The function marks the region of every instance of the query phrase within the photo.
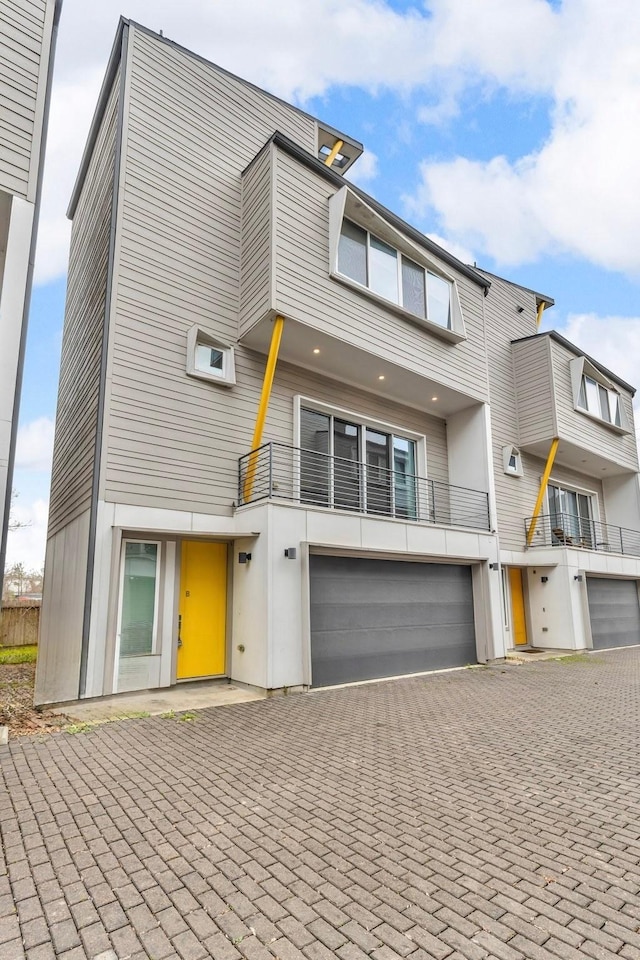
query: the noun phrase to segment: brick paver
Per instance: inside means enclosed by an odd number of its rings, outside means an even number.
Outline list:
[[[154,718],[112,722],[83,734],[15,741],[0,749],[0,958],[92,960],[201,960],[330,960],[462,960],[548,960],[640,958],[640,649],[591,655],[582,662],[551,662],[471,670],[231,706],[200,713],[193,722]]]

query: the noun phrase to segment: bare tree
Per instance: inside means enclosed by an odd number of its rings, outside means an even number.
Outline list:
[[[15,514],[13,514],[13,507],[19,495],[17,490],[13,489],[11,495],[11,503],[9,517],[8,530],[12,531],[31,526],[31,521],[20,521],[15,518]]]

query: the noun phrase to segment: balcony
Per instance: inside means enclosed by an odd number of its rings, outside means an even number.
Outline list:
[[[268,443],[239,459],[238,502],[240,506],[270,499],[284,500],[317,508],[346,511],[407,521],[481,530],[490,530],[489,502],[487,492],[460,487],[371,464],[336,457],[279,443]]]
[[[590,550],[600,552],[622,554],[640,557],[640,531],[620,527],[569,514],[556,513],[551,515],[542,515],[538,518],[531,547],[567,547]],[[532,519],[525,519],[525,537],[529,531]]]

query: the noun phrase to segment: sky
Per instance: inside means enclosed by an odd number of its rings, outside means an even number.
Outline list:
[[[544,314],[543,329],[555,328],[627,381],[640,386],[640,23],[636,0],[430,0],[412,3],[399,0],[230,0],[103,0],[64,0],[57,48],[35,278],[31,310],[15,474],[15,519],[27,524],[10,535],[6,561],[37,569],[43,564],[70,225],[65,214],[120,14],[132,18],[300,107],[364,143],[365,152],[350,175],[361,187],[464,260],[555,298],[555,306]]]

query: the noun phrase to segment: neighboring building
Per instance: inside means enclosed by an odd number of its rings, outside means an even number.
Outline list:
[[[342,177],[363,148],[348,137],[133,22],[121,22],[71,205],[73,229],[58,411],[36,698],[40,704],[169,685],[179,680],[218,675],[266,689],[293,689],[501,659],[524,621],[530,642],[578,649],[592,644],[585,590],[600,610],[599,585],[631,584],[637,593],[640,559],[620,554],[604,520],[640,530],[637,465],[629,388],[554,334],[537,335],[536,315],[546,298],[464,265]],[[547,508],[530,548],[525,550],[525,519],[531,515],[552,440],[561,435]],[[607,393],[610,417],[591,409],[594,381]],[[595,585],[586,572],[611,575]]]
[[[4,0],[0,6],[0,572],[4,567],[24,352],[31,290],[55,41],[62,0]]]

